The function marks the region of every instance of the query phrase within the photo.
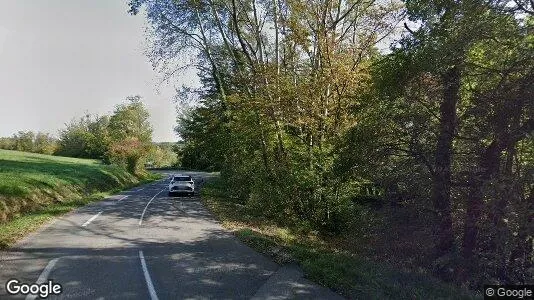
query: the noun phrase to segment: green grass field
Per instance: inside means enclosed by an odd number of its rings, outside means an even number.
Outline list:
[[[96,160],[69,158],[5,150],[0,150],[0,248],[5,247],[31,231],[37,228],[55,216],[104,197],[108,194],[122,189],[155,179],[153,175],[149,175],[145,178],[139,178],[118,167],[103,164]]]

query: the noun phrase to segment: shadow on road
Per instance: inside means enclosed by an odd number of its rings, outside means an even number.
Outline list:
[[[146,206],[156,193],[166,188],[167,181],[145,187],[142,191],[122,193],[129,196],[120,201],[121,196],[84,207],[75,213],[61,218],[52,226],[45,229],[26,243],[2,253],[0,261],[0,299],[6,294],[4,283],[10,278],[16,278],[29,283],[34,282],[50,259],[60,258],[48,278],[63,285],[64,291],[61,298],[149,298],[145,277],[141,267],[139,250],[143,252],[148,270],[159,299],[199,298],[250,299],[279,268],[277,264],[238,241],[232,234],[222,228],[196,197],[168,197],[165,191],[153,199],[150,206]],[[313,287],[292,282],[299,298],[309,298],[313,293]],[[86,227],[81,227],[82,223],[99,212],[103,213]],[[146,212],[141,226],[139,221],[145,207]]]

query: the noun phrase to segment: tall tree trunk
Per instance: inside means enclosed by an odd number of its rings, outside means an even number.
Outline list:
[[[478,224],[480,217],[482,213],[483,205],[481,189],[480,190],[479,186],[482,182],[476,178],[471,184],[469,195],[466,211],[466,217],[464,223],[464,233],[462,245],[462,254],[464,258],[468,261],[473,258],[475,249],[477,245],[478,231],[479,231]]]
[[[534,121],[530,119],[525,122],[521,127],[519,124],[519,119],[515,118],[512,122],[513,131],[503,131],[498,133],[498,137],[488,146],[485,149],[479,158],[478,166],[479,172],[474,176],[474,180],[471,185],[464,226],[464,232],[462,253],[467,262],[472,261],[477,244],[478,233],[479,231],[478,222],[481,216],[481,211],[483,204],[484,190],[484,186],[499,175],[501,163],[501,152],[506,149],[508,150],[508,157],[504,177],[512,177],[512,159],[515,154],[515,147],[520,140],[534,130]],[[493,222],[493,227],[496,228],[497,233],[502,232],[506,225],[503,220],[504,216],[504,212],[509,200],[510,193],[502,193],[498,199],[495,207],[490,213],[490,218]],[[502,239],[498,235],[492,242],[495,248]],[[505,272],[501,270],[503,276]],[[475,265],[470,267],[477,267]]]
[[[260,141],[262,153],[262,158],[265,170],[268,178],[272,180],[271,168],[270,168],[267,150],[267,144],[264,130],[263,125],[261,121],[261,117],[257,114],[257,124],[259,128],[260,132]]]
[[[463,257],[468,261],[472,259],[476,248],[479,229],[478,224],[483,208],[483,187],[486,183],[497,175],[499,171],[500,161],[500,153],[498,143],[494,141],[483,151],[483,153],[479,158],[478,166],[480,171],[475,174],[473,180],[470,185],[470,191],[466,211],[466,217],[464,225],[464,232],[462,248]]]
[[[531,280],[528,274],[530,269],[531,271],[534,266],[534,239],[533,235],[534,229],[534,190],[531,189],[529,196],[524,199],[525,203],[524,202],[525,213],[519,229],[516,248],[512,251],[511,262],[517,264],[523,272],[523,277],[521,283],[525,284]]]
[[[454,66],[443,75],[444,89],[443,100],[440,106],[440,124],[439,133],[435,155],[435,174],[433,178],[431,193],[431,199],[437,215],[437,218],[434,230],[434,235],[436,240],[435,251],[435,256],[439,257],[450,252],[454,246],[454,240],[452,228],[451,199],[450,195],[451,185],[451,166],[453,149],[452,148],[453,139],[456,128],[456,106],[459,101],[460,97],[459,91],[460,87],[460,67]]]

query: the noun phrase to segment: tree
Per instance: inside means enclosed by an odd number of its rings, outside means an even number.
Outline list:
[[[15,149],[15,145],[16,143],[14,137],[1,137],[0,140],[0,149],[10,150],[14,150]]]
[[[533,78],[534,57],[532,51],[534,44],[526,29],[532,30],[532,25],[518,23],[515,17],[509,16],[507,23],[497,27],[499,41],[493,40],[478,44],[471,51],[468,62],[471,66],[468,79],[473,91],[473,103],[477,109],[468,110],[465,114],[466,119],[478,121],[466,124],[464,145],[476,151],[476,165],[471,175],[462,247],[463,254],[466,260],[477,262],[477,252],[482,248],[490,249],[496,256],[497,275],[502,280],[510,280],[512,275],[507,269],[514,246],[510,244],[521,244],[528,239],[526,235],[514,242],[513,232],[525,232],[522,228],[528,223],[529,213],[525,208],[528,197],[528,187],[529,175],[523,171],[528,170],[529,166],[522,166],[521,159],[525,154],[525,148],[520,146],[531,139],[530,135],[534,132],[532,115],[533,103],[529,100],[533,93],[531,82]],[[514,229],[507,221],[516,219],[520,225]],[[492,227],[484,228],[481,224],[481,218],[485,218]],[[485,245],[479,242],[483,240],[490,241]],[[522,257],[529,257],[524,252]]]
[[[155,143],[151,148],[146,159],[146,164],[149,166],[159,168],[167,168],[175,166],[178,162],[177,153],[173,151],[174,143]]]
[[[35,149],[34,148],[33,142],[35,137],[35,133],[31,131],[19,131],[18,133],[13,136],[13,138],[15,141],[15,145],[14,150],[20,151],[31,152]]]
[[[149,113],[146,109],[141,101],[141,96],[131,96],[126,99],[127,103],[118,105],[109,120],[108,131],[112,141],[120,141],[129,138],[135,138],[141,142],[145,142],[146,143],[151,142],[152,130],[149,120]]]
[[[397,2],[351,1],[245,1],[223,0],[191,1],[137,1],[130,1],[131,12],[136,13],[144,6],[152,31],[153,47],[149,54],[152,61],[167,76],[192,65],[198,69],[203,87],[188,94],[180,93],[178,98],[188,100],[191,108],[179,116],[176,130],[184,141],[180,151],[182,165],[192,168],[219,169],[231,196],[251,210],[285,224],[298,224],[332,234],[347,230],[351,219],[359,217],[351,211],[364,186],[373,186],[393,207],[406,206],[431,220],[433,248],[428,268],[446,279],[476,284],[492,280],[512,282],[510,278],[528,278],[514,265],[530,266],[532,259],[531,215],[528,202],[532,194],[532,137],[530,116],[532,112],[532,32],[531,3],[527,1],[406,1],[404,10]],[[401,11],[413,22],[405,25],[405,32],[387,54],[378,52],[378,43],[391,36],[402,17]],[[176,65],[176,58],[183,55],[193,58],[191,65]],[[480,274],[479,269],[491,270],[491,274]]]
[[[76,120],[72,120],[65,128],[60,131],[58,155],[74,157],[103,159],[109,145],[109,139],[107,129],[109,117],[105,116],[93,116],[88,114]]]
[[[130,137],[123,140],[116,141],[111,144],[109,149],[107,153],[110,162],[123,167],[133,174],[141,174],[144,170],[144,166],[141,162],[148,154],[150,150],[150,145],[146,143],[141,142],[135,137]]]
[[[58,147],[57,140],[51,136],[47,133],[38,132],[35,137],[34,144],[34,152],[44,154],[51,155],[55,153],[57,151]]]
[[[115,110],[113,115],[109,118],[109,122],[107,129],[109,133],[110,141],[109,147],[106,153],[107,158],[110,162],[125,166],[131,172],[135,174],[144,171],[144,162],[151,148],[152,128],[148,119],[149,113],[144,106],[140,96],[127,97],[128,103],[118,105]]]
[[[186,142],[181,163],[225,170],[223,176],[245,202],[248,197],[259,206],[269,207],[265,211],[282,219],[301,218],[306,219],[325,230],[335,228],[335,214],[346,200],[336,196],[341,183],[331,177],[336,141],[343,131],[354,121],[346,109],[357,95],[367,87],[369,62],[377,55],[376,44],[394,29],[400,5],[394,2],[384,5],[369,1],[210,1],[171,2],[131,1],[131,12],[135,13],[144,5],[153,28],[154,48],[150,53],[152,60],[162,66],[170,67],[169,74],[181,68],[172,62],[177,55],[194,53],[198,59],[194,65],[199,69],[204,87],[199,93],[200,102],[197,109],[180,120],[178,130]],[[279,195],[268,195],[273,187],[281,189]],[[285,213],[294,214],[286,218]]]
[[[507,3],[474,1],[450,2],[432,2],[409,1],[406,6],[410,18],[421,25],[415,31],[407,27],[409,33],[392,53],[376,64],[377,71],[374,77],[377,89],[373,94],[378,100],[365,108],[374,118],[385,117],[383,130],[361,127],[367,123],[372,126],[372,120],[354,128],[354,136],[361,140],[363,134],[373,140],[359,157],[371,154],[378,160],[375,164],[386,163],[378,169],[393,173],[389,167],[414,160],[416,164],[399,174],[418,174],[417,165],[426,166],[425,173],[432,181],[423,187],[431,186],[430,198],[437,218],[434,224],[436,243],[433,257],[439,274],[449,279],[477,281],[472,275],[480,268],[479,258],[505,253],[492,259],[485,268],[506,264],[516,241],[511,241],[513,229],[502,220],[524,220],[525,212],[521,205],[511,206],[512,202],[524,203],[529,189],[518,183],[526,181],[517,151],[521,141],[529,138],[531,130],[528,116],[532,106],[528,104],[532,67],[532,42],[529,21],[522,21],[509,10]],[[510,268],[501,267],[491,276],[505,282],[511,278]],[[485,220],[492,220],[493,227],[484,229],[484,239],[478,235]],[[453,224],[463,224],[462,237],[455,236]],[[462,239],[461,257],[457,256],[458,245],[454,241]],[[426,179],[415,176],[411,181],[425,183]],[[395,184],[408,181],[393,179]],[[376,175],[383,180],[387,175]],[[485,244],[480,241],[494,241]]]

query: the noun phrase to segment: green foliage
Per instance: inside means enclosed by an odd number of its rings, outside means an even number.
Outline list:
[[[206,107],[198,108],[179,117],[177,129],[183,139],[189,141],[180,149],[178,154],[181,158],[181,166],[185,168],[205,170],[220,170],[222,166],[221,163],[224,159],[223,155],[228,148],[231,141],[231,136],[227,135],[228,131],[224,128],[225,125],[219,120],[219,116],[224,113],[220,107],[211,105],[208,101]]]
[[[152,129],[148,120],[149,114],[147,110],[144,106],[139,96],[127,97],[129,103],[118,105],[115,110],[109,121],[108,130],[110,138],[110,145],[106,153],[106,159],[111,162],[124,167],[134,174],[143,173],[146,159],[151,150],[152,144],[151,135],[152,137]]]
[[[109,117],[107,116],[92,116],[88,114],[79,119],[71,121],[66,127],[60,131],[59,146],[57,153],[57,155],[63,156],[85,158],[103,158],[109,146],[110,140],[108,131]]]
[[[532,240],[525,234],[518,240],[516,235],[527,227],[528,209],[523,205],[531,197],[531,176],[525,173],[523,157],[529,151],[520,147],[521,143],[530,141],[534,128],[532,118],[532,85],[534,60],[531,37],[532,27],[497,2],[482,3],[478,1],[443,2],[407,1],[407,10],[411,19],[420,22],[420,27],[402,40],[399,47],[375,65],[373,78],[375,88],[369,96],[371,100],[357,111],[365,120],[350,130],[341,156],[352,163],[344,166],[347,171],[357,170],[357,174],[383,186],[392,202],[403,203],[438,216],[448,214],[452,221],[451,235],[455,233],[452,249],[435,259],[429,269],[439,271],[444,278],[477,287],[486,282],[526,282],[525,265],[532,265],[532,259],[528,257]],[[447,96],[445,92],[448,85],[447,72],[454,68],[459,69],[460,89],[452,122],[453,137],[450,149],[445,149],[438,143],[445,119],[441,105]],[[453,159],[449,165],[451,186],[439,192],[453,200],[444,207],[437,207],[435,203],[424,201],[432,198],[429,187],[435,187],[444,170],[437,159],[439,151],[449,151]],[[516,267],[520,259],[522,267]]]
[[[112,116],[93,116],[88,114],[77,120],[73,120],[61,131],[56,154],[61,156],[102,159],[106,162],[116,164],[123,167],[131,172],[138,173],[144,172],[145,162],[148,155],[154,151],[160,151],[156,154],[161,160],[163,155],[170,156],[169,152],[163,152],[153,147],[151,141],[152,129],[148,120],[149,114],[141,101],[141,96],[127,97],[127,103],[118,105]]]
[[[328,244],[328,239],[323,240],[311,231],[304,229],[300,226],[275,226],[269,218],[255,217],[248,207],[234,203],[231,198],[225,196],[225,186],[222,178],[216,178],[207,182],[202,191],[202,199],[222,223],[226,227],[233,230],[239,239],[254,249],[270,257],[280,264],[295,263],[299,264],[307,278],[332,289],[350,299],[476,299],[476,294],[464,290],[445,283],[429,275],[416,272],[400,271],[383,262],[368,260],[357,255],[353,255],[338,248],[340,242]]]
[[[176,156],[170,147],[152,146],[152,129],[148,120],[149,114],[141,100],[140,96],[127,97],[127,103],[118,105],[111,116],[99,116],[87,114],[78,119],[74,119],[59,132],[59,140],[48,134],[40,132],[36,134],[30,131],[21,131],[10,138],[0,138],[0,149],[14,150],[70,157],[101,159],[108,163],[113,163],[123,167],[131,172],[143,173],[147,157],[151,154],[150,163],[157,166],[168,166],[176,164]]]
[[[144,5],[153,30],[151,59],[163,71],[173,72],[177,55],[195,53],[203,87],[191,94],[179,94],[180,105],[177,132],[185,142],[179,153],[183,167],[219,171],[231,200],[244,206],[251,215],[329,235],[364,233],[360,228],[373,228],[377,219],[392,222],[406,209],[426,222],[428,247],[409,247],[417,257],[431,257],[409,265],[476,288],[485,282],[524,283],[532,276],[532,202],[533,196],[532,159],[534,56],[531,4],[527,1],[405,1],[405,8],[396,2],[340,1],[210,1],[200,3],[138,0],[129,2],[134,14]],[[412,21],[388,54],[377,53],[378,42],[389,35],[405,15]],[[400,229],[397,237],[380,232],[398,244],[413,228],[395,223]],[[339,269],[324,275],[328,281],[349,270]],[[430,297],[422,291],[413,291],[408,297]],[[385,218],[366,218],[372,209]],[[319,273],[329,266],[322,262],[313,272]],[[376,238],[371,245],[379,249],[381,238]],[[389,260],[401,255],[392,251]],[[408,243],[419,244],[420,240],[413,238]]]
[[[57,140],[49,134],[40,132],[36,134],[31,131],[20,131],[11,137],[0,138],[0,149],[21,151],[38,153],[51,155],[55,153],[58,148],[58,144]]]
[[[58,149],[57,140],[48,134],[40,132],[36,134],[34,141],[33,152],[43,154],[49,155],[53,155],[57,150]]]
[[[150,143],[152,139],[152,128],[148,120],[149,114],[141,100],[141,96],[132,96],[127,98],[127,103],[118,105],[115,109],[113,114],[110,118],[108,128],[109,134],[112,141],[122,141],[131,138],[135,138],[143,143]]]
[[[146,161],[146,165],[153,168],[168,168],[176,166],[178,163],[178,155],[175,151],[175,143],[155,143],[147,155]]]
[[[19,131],[14,137],[15,141],[15,145],[14,150],[21,151],[32,152],[34,149],[33,145],[33,141],[35,138],[35,134],[31,131],[23,132],[25,131]]]
[[[140,141],[137,138],[133,137],[122,140],[113,143],[109,149],[107,153],[108,158],[111,163],[118,165],[126,169],[133,174],[138,174],[144,170],[144,160],[147,156],[150,151],[149,145]]]

